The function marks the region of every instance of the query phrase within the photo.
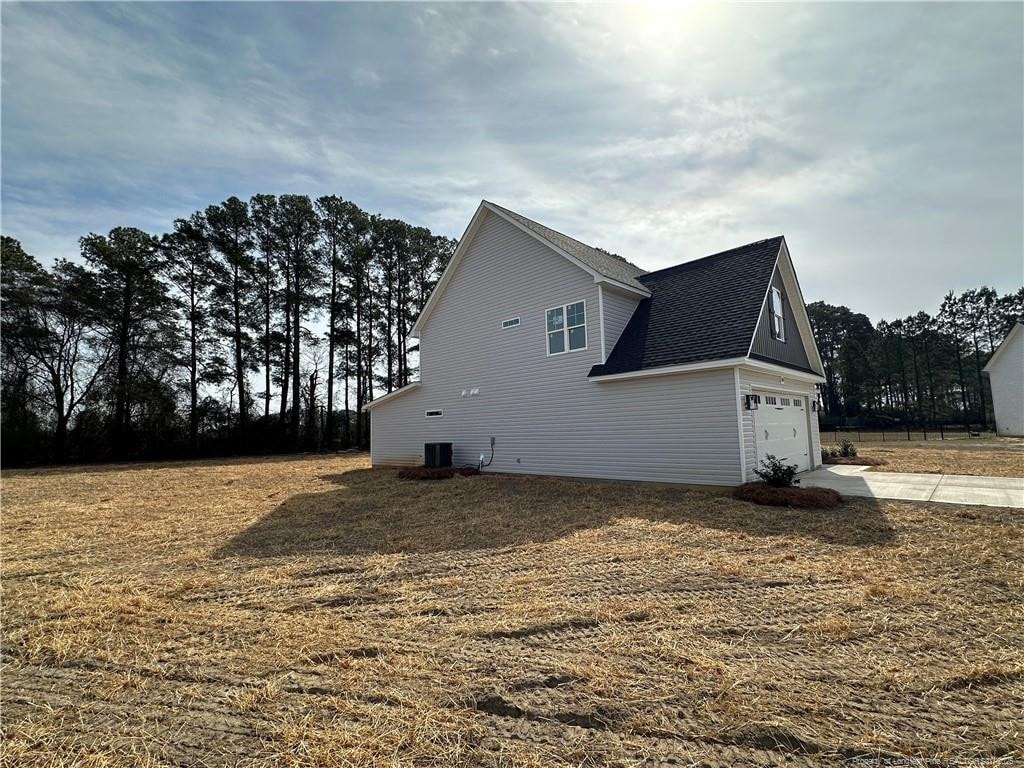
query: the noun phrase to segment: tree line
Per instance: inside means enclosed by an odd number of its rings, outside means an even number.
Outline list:
[[[982,371],[989,358],[1017,321],[1024,316],[1024,288],[1001,296],[993,289],[985,286],[958,294],[948,292],[934,316],[922,311],[908,317],[881,321],[873,325],[867,315],[818,301],[807,306],[824,367],[826,381],[822,386],[823,423],[828,427],[847,424],[935,426],[945,424],[986,426],[993,423],[990,387]]]
[[[81,261],[60,260],[44,267],[12,237],[2,236],[0,270],[2,297],[2,427],[4,464],[162,458],[367,447],[369,423],[360,408],[374,397],[407,384],[417,371],[418,346],[408,333],[455,248],[455,241],[399,220],[372,215],[339,196],[257,195],[247,202],[235,197],[173,222],[172,231],[158,236],[128,226],[80,238]]]

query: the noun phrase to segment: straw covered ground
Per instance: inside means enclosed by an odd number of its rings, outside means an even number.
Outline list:
[[[879,758],[928,757],[956,764],[992,765],[1023,757],[1024,664],[1022,517],[1010,509],[855,501],[825,512],[756,507],[723,494],[664,487],[486,475],[427,482],[403,481],[357,456],[9,472],[3,480],[2,764],[9,765],[483,766],[871,764]]]
[[[1017,438],[990,438],[986,439],[962,439],[942,441],[938,440],[901,442],[897,441],[857,443],[858,455],[886,460],[887,464],[875,467],[870,471],[953,474],[981,476],[1024,477],[1024,440]]]

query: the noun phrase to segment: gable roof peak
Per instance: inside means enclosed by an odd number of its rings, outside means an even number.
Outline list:
[[[646,295],[646,289],[638,278],[647,272],[623,257],[603,249],[591,246],[570,236],[539,223],[523,215],[485,199],[482,205],[511,221],[553,247],[581,263],[589,270],[603,277],[642,292]]]

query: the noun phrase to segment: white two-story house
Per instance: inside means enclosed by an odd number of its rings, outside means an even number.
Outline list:
[[[769,453],[805,470],[820,464],[815,385],[823,381],[823,370],[785,238],[776,237],[649,273],[619,257],[594,248],[490,202],[482,201],[412,332],[420,341],[420,380],[370,402],[372,465],[423,465],[425,443],[452,442],[455,466],[485,464],[485,471],[711,485],[735,485],[753,478],[753,471]]]

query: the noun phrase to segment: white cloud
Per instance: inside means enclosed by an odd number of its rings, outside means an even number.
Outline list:
[[[188,211],[228,196],[267,192],[339,193],[365,206],[458,236],[483,196],[654,268],[777,233],[787,234],[809,299],[824,298],[879,315],[925,307],[947,286],[990,280],[1005,289],[1022,280],[1022,10],[1021,6],[837,6],[690,5],[192,5],[5,5],[3,22],[3,228],[41,256],[75,253],[79,235],[124,223],[160,230]],[[886,269],[885,294],[876,274]]]

